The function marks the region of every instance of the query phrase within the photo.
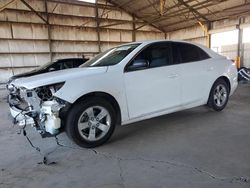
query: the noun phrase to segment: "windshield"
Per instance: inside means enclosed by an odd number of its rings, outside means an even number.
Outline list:
[[[93,58],[82,65],[79,67],[87,67],[104,66],[109,66],[118,64],[121,61],[130,53],[137,47],[141,44],[139,43],[135,43],[137,44],[130,44],[117,47],[113,48],[99,54]]]

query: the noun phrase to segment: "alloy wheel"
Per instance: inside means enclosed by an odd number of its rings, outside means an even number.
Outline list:
[[[214,101],[217,106],[220,107],[224,105],[226,103],[227,99],[228,96],[226,87],[222,84],[220,84],[215,88],[214,93]]]
[[[91,141],[95,141],[99,140],[105,136],[109,130],[111,125],[111,117],[108,111],[108,110],[101,106],[93,106],[88,108],[81,114],[81,115],[78,121],[78,130],[81,136],[86,140]]]

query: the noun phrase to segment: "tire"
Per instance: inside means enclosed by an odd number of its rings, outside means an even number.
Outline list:
[[[217,79],[219,80],[216,80],[211,89],[208,101],[208,106],[214,110],[217,111],[221,111],[226,107],[229,97],[229,87],[225,80],[221,79]]]
[[[106,100],[102,98],[98,97],[91,97],[84,100],[80,101],[73,105],[73,106],[69,112],[66,123],[66,133],[75,143],[81,147],[87,148],[91,148],[96,147],[103,144],[109,140],[113,133],[116,125],[116,119],[117,119],[115,111],[112,105]]]

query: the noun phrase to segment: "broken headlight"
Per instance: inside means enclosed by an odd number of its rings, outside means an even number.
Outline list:
[[[16,93],[17,92],[17,88],[12,84],[9,84],[6,86],[10,93]]]
[[[53,94],[57,92],[60,88],[61,89],[65,82],[61,82],[59,83],[53,84],[39,87],[35,89],[36,92],[39,98],[43,101],[49,101],[53,99]]]

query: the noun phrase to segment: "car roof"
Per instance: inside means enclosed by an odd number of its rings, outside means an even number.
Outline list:
[[[213,51],[209,48],[203,45],[198,43],[192,42],[181,40],[164,40],[160,39],[162,40],[153,40],[139,41],[128,43],[120,45],[119,46],[127,45],[132,44],[140,44],[145,46],[146,45],[155,43],[160,42],[176,42],[185,43],[197,46],[204,50],[207,53],[212,57],[220,57],[222,56]]]
[[[186,43],[193,44],[199,46],[200,46],[200,44],[193,42],[186,41],[182,40],[166,40],[160,39],[158,40],[149,40],[139,41],[128,43],[126,43],[118,46],[121,46],[131,44],[149,44],[157,42],[177,42]]]

